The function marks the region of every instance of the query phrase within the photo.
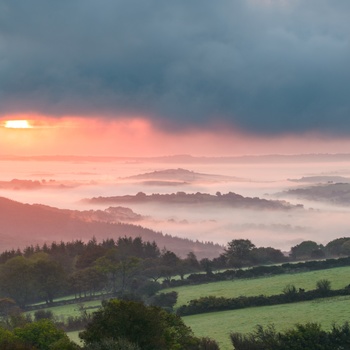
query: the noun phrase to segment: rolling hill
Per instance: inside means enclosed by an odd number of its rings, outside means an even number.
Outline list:
[[[37,204],[31,205],[18,202],[0,196],[0,246],[2,251],[10,249],[23,248],[28,245],[42,244],[46,242],[59,241],[68,241],[79,239],[86,241],[95,236],[97,240],[102,240],[107,238],[130,237],[141,237],[145,241],[155,241],[161,249],[165,247],[170,250],[181,256],[185,256],[188,252],[192,251],[200,258],[207,257],[211,258],[217,256],[221,253],[223,248],[217,244],[209,243],[195,242],[191,240],[170,236],[141,226],[118,222],[119,223],[112,223],[101,220],[95,215],[96,211],[91,211],[90,217],[86,211],[82,212],[62,209]]]

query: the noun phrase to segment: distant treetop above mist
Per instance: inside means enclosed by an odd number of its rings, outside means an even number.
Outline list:
[[[231,192],[224,194],[218,192],[214,195],[199,192],[195,193],[190,193],[180,192],[168,194],[157,194],[147,195],[142,192],[140,192],[135,195],[116,196],[108,197],[96,197],[89,199],[85,199],[82,201],[94,204],[118,203],[135,204],[159,203],[173,205],[218,205],[227,206],[239,209],[273,210],[281,210],[300,209],[304,207],[300,204],[294,205],[285,201],[263,199],[256,197],[244,197],[238,194]]]
[[[182,183],[188,183],[202,181],[208,182],[229,181],[244,181],[244,179],[232,176],[226,176],[214,174],[210,174],[200,173],[181,168],[173,169],[158,170],[151,172],[127,177],[126,179],[137,180],[161,180],[156,182],[159,183],[164,181],[171,184]],[[147,184],[152,184],[151,181],[147,181]]]
[[[284,192],[284,194],[313,201],[321,201],[341,205],[350,205],[350,183],[328,183],[326,184],[322,184],[301,188],[291,189]]]

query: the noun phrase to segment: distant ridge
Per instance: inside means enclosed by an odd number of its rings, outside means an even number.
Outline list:
[[[243,181],[243,179],[238,177],[218,175],[214,174],[210,174],[200,173],[181,168],[171,169],[159,170],[147,173],[127,177],[124,179],[141,180],[152,180],[173,181],[171,180],[181,181],[187,183],[198,181],[208,181],[212,182],[219,181]]]
[[[111,223],[99,221],[92,221],[88,222],[77,217],[78,215],[77,211],[65,210],[38,204],[31,205],[18,202],[0,196],[0,248],[2,251],[12,249],[23,248],[29,245],[41,245],[46,242],[61,241],[68,241],[79,239],[86,241],[90,240],[94,235],[98,241],[107,238],[130,237],[141,237],[145,241],[155,241],[161,249],[165,247],[170,250],[181,256],[185,256],[188,252],[192,251],[196,254],[198,258],[209,257],[213,258],[219,255],[223,249],[220,245],[209,243],[195,242],[189,239],[185,239],[163,234],[141,226],[123,223]]]
[[[308,176],[297,179],[288,179],[288,181],[295,182],[299,182],[304,183],[302,182],[311,183],[348,183],[350,182],[350,178],[341,176],[337,176],[331,175],[333,176],[324,175],[320,175],[322,176]]]
[[[29,161],[33,160],[38,161],[79,162],[114,162],[157,163],[170,163],[198,164],[205,163],[212,164],[219,163],[244,163],[264,163],[268,162],[273,163],[296,162],[325,162],[350,161],[350,154],[346,153],[340,154],[303,154],[283,155],[279,154],[261,155],[227,156],[208,157],[204,156],[176,155],[153,157],[129,157],[107,156],[90,156],[68,155],[55,155],[51,156],[47,155],[32,156],[0,155],[0,161],[12,161],[16,160],[25,161]]]
[[[310,186],[303,188],[290,189],[283,192],[283,194],[293,196],[298,198],[302,198],[313,201],[321,201],[330,203],[338,205],[343,205],[350,206],[350,183],[329,183],[323,184]]]

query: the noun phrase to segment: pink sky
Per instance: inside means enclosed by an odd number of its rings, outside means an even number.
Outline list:
[[[8,116],[0,120],[0,155],[39,155],[43,154],[121,156],[160,156],[178,154],[190,154],[196,156],[223,156],[253,154],[288,154],[311,153],[350,153],[350,140],[337,138],[321,137],[315,134],[307,134],[295,136],[291,135],[268,137],[249,135],[223,125],[214,125],[196,129],[168,130],[161,129],[144,117],[122,118],[113,120],[97,118],[69,117],[57,119],[34,115],[22,116]],[[5,124],[6,120],[24,119],[28,120],[31,127],[26,129],[6,128]]]

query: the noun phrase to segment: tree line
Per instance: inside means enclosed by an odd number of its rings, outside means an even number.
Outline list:
[[[200,264],[193,253],[189,253],[185,258],[181,259],[174,253],[165,249],[161,251],[155,242],[144,242],[140,237],[134,238],[123,237],[115,241],[111,239],[105,240],[100,243],[93,239],[86,243],[78,241],[40,246],[30,246],[21,251],[8,251],[0,254],[0,297],[12,298],[22,309],[35,302],[44,301],[48,304],[52,304],[55,298],[73,294],[77,298],[91,297],[98,294],[117,296],[133,293],[149,297],[156,293],[161,287],[159,280],[168,281],[175,275],[183,276],[187,273],[200,270]]]
[[[116,296],[132,293],[141,296],[144,300],[151,297],[163,287],[194,283],[204,283],[208,281],[259,276],[266,274],[286,273],[296,269],[317,269],[350,264],[349,258],[333,259],[314,261],[297,264],[289,264],[288,262],[300,259],[309,259],[317,257],[342,256],[350,254],[350,238],[341,238],[331,241],[324,247],[310,241],[303,242],[291,248],[290,256],[285,256],[280,250],[270,247],[257,247],[248,239],[235,239],[229,242],[223,253],[218,257],[210,260],[206,258],[199,261],[193,251],[183,258],[166,249],[161,250],[155,242],[145,242],[140,238],[121,237],[116,240],[108,239],[98,243],[95,238],[86,243],[80,240],[25,247],[24,251],[18,250],[6,251],[0,254],[0,297],[12,298],[22,309],[30,304],[43,301],[51,305],[55,298],[74,294],[76,298],[84,298],[102,294]],[[249,269],[238,269],[246,266],[254,266]],[[264,264],[280,264],[271,266],[261,266]],[[214,272],[220,268],[226,271]],[[179,276],[178,280],[173,278]]]

